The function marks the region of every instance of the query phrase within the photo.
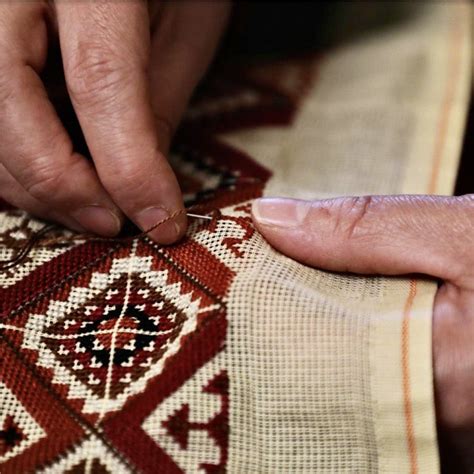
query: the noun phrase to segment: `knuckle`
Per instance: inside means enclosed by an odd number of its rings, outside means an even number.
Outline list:
[[[129,62],[119,55],[111,48],[102,44],[96,44],[92,42],[82,41],[77,46],[66,65],[68,87],[71,98],[74,102],[88,106],[106,105],[108,100],[112,100],[121,86],[131,78]]]
[[[106,187],[112,194],[123,198],[124,199],[132,199],[146,191],[146,189],[151,180],[149,174],[144,173],[144,171],[138,164],[129,160],[124,162],[119,166],[114,166],[107,169],[105,181],[104,183]]]
[[[62,173],[55,169],[48,166],[37,167],[31,172],[26,181],[25,188],[32,196],[41,201],[47,201],[52,199],[50,198],[56,194],[62,183]]]
[[[346,198],[342,199],[338,210],[335,217],[334,231],[336,235],[342,236],[343,240],[352,240],[367,235],[369,228],[366,224],[368,215],[376,204],[376,202],[372,196],[358,196],[356,197]]]
[[[20,88],[17,85],[17,81],[11,79],[14,77],[21,77],[19,69],[16,64],[12,66],[12,62],[4,58],[0,58],[0,103],[4,108],[9,103],[13,103],[21,92]]]
[[[4,166],[0,163],[0,198],[7,199],[7,196],[12,188],[13,188],[12,183],[12,179],[7,171]]]
[[[14,98],[15,94],[15,90],[11,86],[11,84],[7,81],[3,79],[0,79],[0,104],[4,107]],[[4,78],[5,74],[1,67],[0,68],[0,77]]]

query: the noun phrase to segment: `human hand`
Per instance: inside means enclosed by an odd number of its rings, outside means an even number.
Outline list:
[[[195,86],[206,70],[226,23],[230,9],[229,2],[149,2],[137,1],[105,1],[59,1],[0,2],[0,196],[13,205],[43,218],[56,221],[79,231],[87,230],[106,236],[118,234],[125,214],[143,230],[183,207],[182,196],[176,179],[165,157],[172,134]],[[93,164],[77,153],[47,94],[40,76],[55,37],[59,38],[68,92],[93,159]],[[184,233],[187,219],[183,214],[154,230],[150,236],[160,243],[172,243]]]
[[[277,250],[308,265],[333,271],[366,274],[397,275],[416,273],[429,275],[441,280],[435,300],[433,319],[433,358],[436,406],[441,458],[450,472],[474,472],[474,466],[474,194],[460,197],[416,196],[381,196],[331,199],[311,202],[287,199],[265,198],[255,201],[252,210],[254,223],[261,233]]]

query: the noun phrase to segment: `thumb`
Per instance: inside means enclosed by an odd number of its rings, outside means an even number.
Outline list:
[[[452,197],[411,195],[391,196],[352,197],[313,201],[273,198],[264,198],[254,201],[252,209],[253,219],[257,228],[274,247],[283,253],[306,264],[328,270],[369,274],[398,275],[412,273],[423,273],[455,283],[473,279],[474,265],[466,263],[473,260],[472,253],[474,222],[474,196]]]

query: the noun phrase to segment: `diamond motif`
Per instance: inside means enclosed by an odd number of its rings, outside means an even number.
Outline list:
[[[136,472],[225,472],[228,453],[229,407],[228,378],[224,354],[227,325],[226,300],[230,284],[245,263],[246,243],[253,233],[247,208],[223,209],[259,195],[270,173],[215,133],[262,125],[285,124],[291,120],[296,98],[291,92],[305,82],[298,70],[285,76],[284,84],[269,83],[257,74],[246,75],[232,74],[192,106],[178,134],[174,161],[187,204],[196,203],[209,209],[222,209],[222,215],[211,224],[193,222],[187,237],[177,246],[161,248],[143,239],[130,245],[93,240],[67,248],[37,247],[14,272],[1,279],[0,312],[5,316],[0,322],[0,361],[12,360],[0,365],[0,377],[47,434],[22,454],[10,459],[1,472]],[[25,445],[32,440],[32,423],[23,423],[17,411],[2,418],[0,409],[0,454]],[[29,237],[21,229],[13,229],[7,237],[16,241],[0,241],[0,258],[15,256],[10,252]],[[17,225],[11,217],[2,222]]]
[[[42,339],[60,361],[66,367],[98,396],[103,398],[106,394],[107,380],[109,376],[109,396],[114,399],[123,392],[125,388],[138,379],[159,359],[163,356],[170,345],[179,336],[188,317],[183,310],[179,308],[160,291],[153,289],[142,279],[135,275],[131,276],[130,290],[126,296],[127,278],[125,274],[114,283],[114,288],[108,288],[94,298],[92,304],[88,303],[47,329]]]
[[[144,390],[149,380],[160,374],[168,361],[180,351],[183,341],[210,315],[221,308],[221,303],[164,256],[159,254],[154,247],[145,241],[135,241],[131,248],[118,248],[92,270],[85,272],[64,292],[60,291],[50,296],[46,305],[40,304],[36,308],[20,315],[9,323],[0,323],[0,327],[25,351],[38,367],[42,368],[61,393],[70,400],[77,400],[76,407],[93,422],[102,420],[112,411],[119,410],[128,398]],[[224,280],[220,284],[227,281],[228,275],[223,271]],[[210,253],[207,258],[214,262]],[[203,248],[202,256],[207,257]]]

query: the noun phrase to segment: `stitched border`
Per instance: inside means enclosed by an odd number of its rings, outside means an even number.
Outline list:
[[[38,300],[51,294],[70,280],[74,279],[84,271],[95,265],[109,256],[114,252],[118,250],[121,245],[122,244],[118,244],[108,250],[98,257],[81,267],[73,273],[60,280],[46,290],[39,293],[33,298],[13,310],[8,314],[8,318],[14,317],[19,313],[23,311],[36,303]]]
[[[418,470],[417,449],[414,431],[413,416],[413,410],[411,397],[410,376],[409,346],[410,330],[410,317],[417,291],[417,280],[411,279],[409,293],[404,307],[401,334],[401,348],[402,378],[403,397],[405,421],[406,432],[410,465],[410,473],[417,474]]]

